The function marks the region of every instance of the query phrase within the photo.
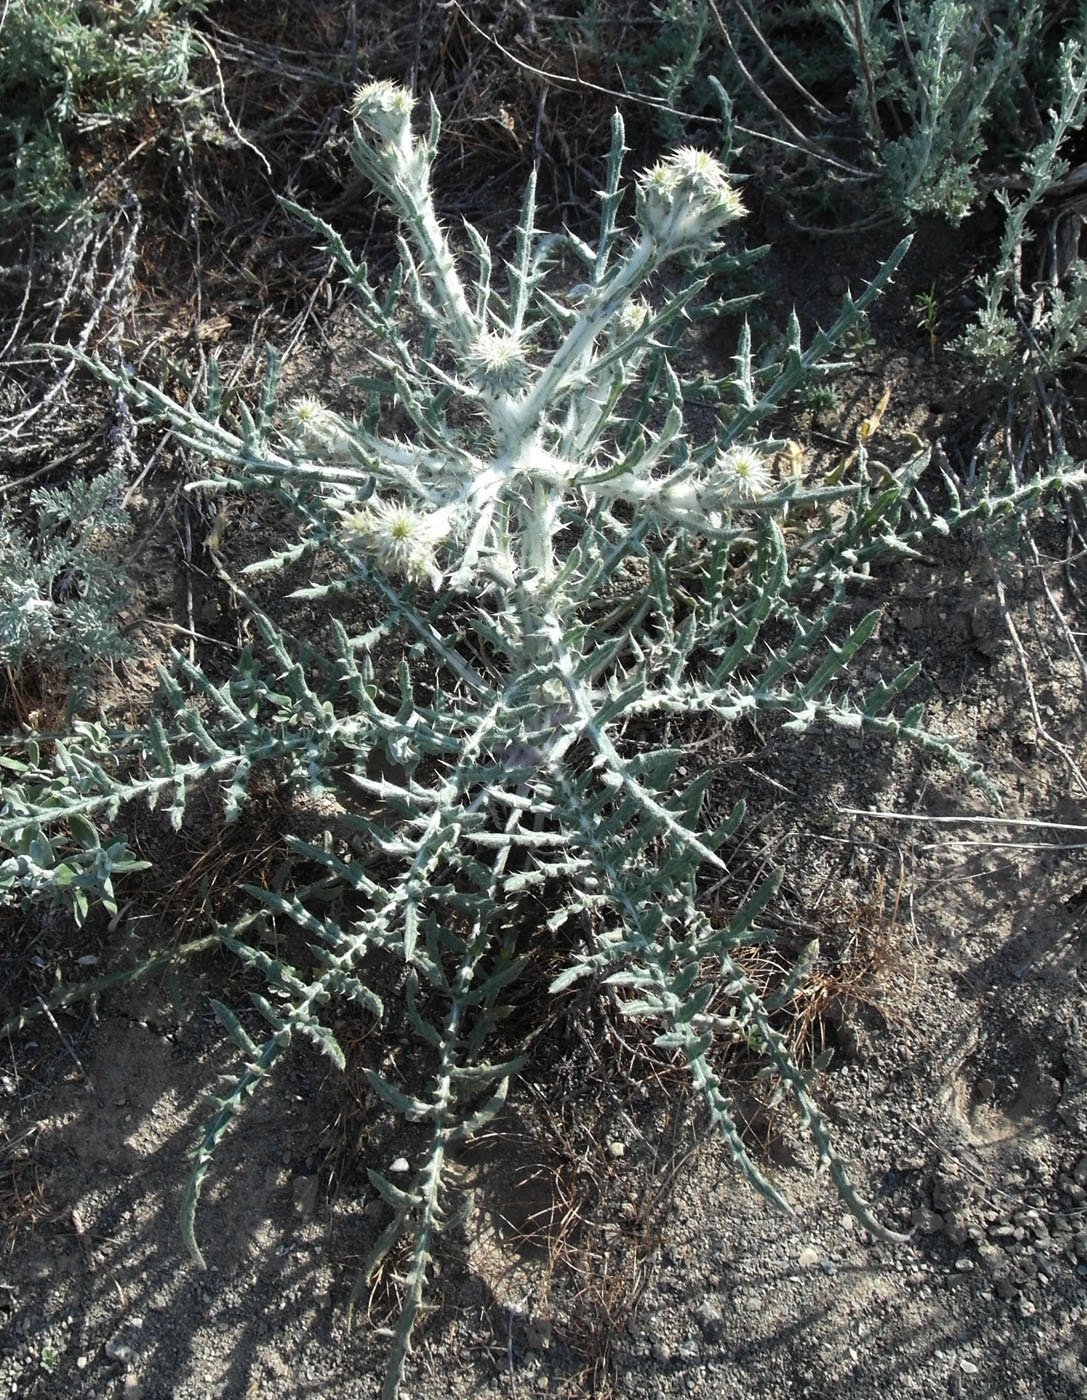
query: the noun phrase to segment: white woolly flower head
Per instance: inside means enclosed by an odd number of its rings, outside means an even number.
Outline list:
[[[504,330],[484,330],[479,334],[468,352],[467,360],[476,383],[481,387],[496,393],[514,393],[523,387],[528,378],[529,368],[526,358],[526,341],[524,335]]]
[[[409,89],[387,80],[378,80],[356,89],[350,111],[355,120],[384,142],[400,143],[410,132],[410,117],[415,102]]]
[[[286,434],[301,446],[308,449],[319,449],[333,453],[346,449],[346,434],[339,418],[312,395],[303,395],[295,398],[288,404],[283,415],[282,425]]]
[[[771,479],[765,458],[756,446],[745,445],[732,448],[717,457],[714,487],[722,505],[742,507],[756,502],[770,490]]]
[[[625,303],[615,318],[615,326],[620,338],[625,338],[633,334],[643,326],[651,314],[651,308],[647,300],[641,297],[634,297]]]
[[[449,534],[449,520],[447,511],[426,512],[403,504],[374,497],[357,509],[343,512],[344,533],[347,544],[364,552],[387,575],[413,582],[428,582],[436,588],[442,579],[435,557],[436,548]]]
[[[675,249],[708,242],[719,228],[743,216],[745,209],[739,194],[731,184],[724,166],[707,152],[693,147],[681,147],[664,158],[640,177],[638,193],[638,220],[643,230],[660,243]]]

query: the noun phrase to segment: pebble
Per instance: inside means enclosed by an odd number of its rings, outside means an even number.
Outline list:
[[[608,1153],[611,1158],[616,1159],[623,1157],[625,1150],[625,1146],[623,1142],[619,1140],[613,1140],[608,1143],[607,1148]]]
[[[704,1300],[696,1310],[696,1316],[704,1336],[708,1342],[713,1343],[721,1339],[726,1329],[722,1312],[715,1304],[708,1300]]]
[[[390,1174],[406,1174],[410,1169],[407,1159],[403,1157],[397,1157],[390,1165],[389,1170]]]
[[[305,1219],[312,1217],[315,1212],[318,1197],[319,1181],[318,1176],[299,1176],[294,1179],[292,1186],[294,1208],[298,1215]]]
[[[114,1337],[106,1342],[104,1349],[107,1357],[127,1367],[132,1366],[136,1359],[136,1354],[133,1348]]]
[[[978,1370],[977,1365],[965,1358],[959,1360],[959,1366],[962,1372],[969,1375],[977,1374]]]
[[[814,1268],[819,1262],[819,1251],[810,1245],[801,1250],[798,1260],[799,1265],[803,1268]]]
[[[926,1206],[920,1204],[912,1213],[911,1220],[921,1234],[928,1235],[936,1233],[942,1230],[944,1226],[944,1221],[940,1215]]]
[[[550,1348],[552,1337],[552,1324],[547,1318],[538,1317],[530,1320],[526,1329],[526,1341],[528,1348],[536,1350],[546,1350]]]
[[[963,1245],[969,1236],[969,1229],[962,1216],[958,1211],[951,1210],[943,1218],[944,1233],[951,1243],[955,1245]]]

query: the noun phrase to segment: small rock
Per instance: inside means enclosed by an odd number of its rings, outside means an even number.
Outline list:
[[[972,1375],[978,1373],[978,1368],[976,1364],[963,1357],[959,1362],[959,1367],[964,1374]]]
[[[407,1159],[403,1157],[397,1157],[390,1165],[389,1170],[390,1174],[406,1174],[410,1169]]]
[[[995,1271],[1005,1266],[1005,1256],[998,1246],[992,1243],[979,1241],[977,1247],[980,1260],[987,1267]]]
[[[964,1244],[968,1237],[968,1227],[959,1211],[949,1211],[943,1218],[943,1226],[945,1234],[952,1244],[959,1245]]]
[[[625,1146],[623,1142],[619,1140],[613,1140],[608,1143],[607,1148],[608,1153],[611,1158],[616,1159],[623,1157],[625,1150]]]
[[[805,1268],[813,1268],[819,1263],[819,1251],[810,1245],[801,1250],[798,1260],[800,1267]]]
[[[717,1306],[708,1300],[704,1300],[696,1310],[696,1316],[705,1339],[712,1344],[722,1339],[725,1331],[725,1325],[722,1312]]]
[[[292,1185],[293,1201],[296,1213],[305,1220],[313,1216],[317,1203],[319,1182],[318,1177],[314,1176],[300,1176],[295,1178]]]
[[[118,1336],[114,1336],[105,1343],[104,1350],[107,1357],[119,1363],[127,1368],[132,1366],[136,1359],[136,1354],[133,1348],[120,1340]]]
[[[526,1330],[526,1343],[529,1348],[535,1350],[548,1350],[551,1344],[552,1336],[552,1324],[548,1319],[540,1317],[534,1317],[528,1323]]]
[[[1087,1156],[1082,1156],[1076,1163],[1072,1171],[1072,1179],[1076,1185],[1083,1187],[1087,1187]]]
[[[125,1378],[122,1389],[122,1400],[142,1400],[143,1392],[142,1386],[134,1374],[129,1373]]]
[[[1036,1305],[1029,1299],[1025,1297],[1020,1297],[1017,1304],[1018,1310],[1021,1316],[1025,1319],[1035,1316],[1036,1312]]]
[[[939,1214],[924,1205],[919,1205],[912,1213],[911,1220],[921,1234],[930,1235],[942,1231],[944,1227],[944,1220]]]

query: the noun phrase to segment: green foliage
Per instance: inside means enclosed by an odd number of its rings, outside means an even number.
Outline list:
[[[531,181],[504,266],[472,227],[456,252],[433,207],[430,179],[440,128],[434,109],[426,138],[413,132],[410,94],[381,82],[357,94],[352,159],[400,217],[399,267],[382,286],[323,221],[291,205],[340,263],[370,339],[370,364],[349,383],[364,403],[357,417],[310,397],[279,403],[274,354],[259,402],[226,415],[214,371],[203,407],[176,402],[155,385],[75,355],[210,464],[200,488],[269,500],[290,526],[279,550],[236,573],[220,562],[254,638],[224,678],[179,655],[163,674],[159,706],[143,731],[105,734],[77,728],[56,746],[60,770],[43,797],[24,784],[0,816],[0,840],[112,820],[124,804],[145,800],[180,827],[193,791],[218,789],[227,821],[238,818],[258,772],[282,797],[291,862],[271,888],[248,886],[249,910],[219,936],[263,982],[247,1012],[216,1004],[241,1063],[233,1083],[213,1099],[184,1197],[183,1233],[195,1258],[197,1201],[221,1138],[298,1037],[343,1067],[336,1026],[386,1017],[388,988],[404,989],[403,1017],[416,1042],[402,1076],[371,1070],[369,1083],[417,1143],[413,1175],[401,1185],[369,1172],[389,1216],[358,1281],[362,1290],[401,1240],[401,1307],[384,1394],[396,1395],[454,1187],[447,1169],[459,1146],[499,1112],[523,1048],[504,1031],[513,1000],[602,985],[688,1067],[692,1088],[745,1178],[779,1207],[786,1204],[748,1153],[714,1062],[721,1039],[743,1038],[766,1059],[849,1207],[877,1236],[893,1239],[852,1188],[799,1069],[737,957],[778,886],[773,875],[718,925],[700,907],[701,880],[720,877],[743,807],[720,810],[711,770],[686,778],[665,731],[694,716],[903,739],[979,777],[968,757],[924,727],[919,706],[895,710],[919,668],[911,665],[859,698],[842,690],[879,616],[851,614],[852,589],[876,559],[907,552],[978,517],[1013,516],[1047,493],[1085,478],[1078,467],[983,500],[963,501],[950,478],[942,511],[917,493],[926,452],[893,472],[869,462],[864,438],[834,484],[803,478],[764,425],[800,386],[833,369],[833,348],[853,331],[907,249],[903,242],[856,301],[847,295],[835,324],[806,343],[794,316],[776,352],[759,357],[741,325],[733,371],[716,380],[686,375],[675,353],[690,307],[733,317],[747,301],[714,301],[713,284],[745,265],[717,240],[744,210],[721,165],[708,153],[682,148],[640,177],[623,220],[623,124],[615,118],[595,241],[538,230]],[[302,606],[328,622],[296,638],[288,618]]]
[[[1083,37],[1062,44],[1054,70],[1057,92],[1043,137],[1023,163],[1020,192],[1002,191],[997,197],[1006,214],[996,265],[978,284],[981,306],[973,323],[956,344],[982,382],[1015,396],[1052,388],[1064,370],[1087,351],[1087,277],[1082,260],[1076,256],[1068,266],[1050,265],[1047,277],[1024,278],[1024,247],[1034,239],[1031,224],[1045,201],[1061,194],[1070,172],[1069,162],[1062,154],[1071,136],[1083,130],[1087,117],[1087,11]]]
[[[740,131],[765,131],[778,150],[790,150],[821,172],[837,221],[850,218],[846,201],[861,195],[870,212],[909,220],[919,214],[940,214],[957,223],[985,195],[984,177],[1030,151],[1038,139],[1031,113],[1045,110],[1054,97],[1053,70],[1061,40],[1083,32],[1083,9],[1060,0],[984,0],[906,0],[894,7],[881,0],[814,0],[783,4],[754,0],[718,6],[706,0],[670,0],[653,8],[659,24],[637,44],[616,45],[595,4],[586,6],[579,28],[602,62],[609,51],[623,53],[622,83],[665,106],[659,120],[671,140],[678,136],[676,108],[698,117],[713,113],[719,103],[711,85],[717,79],[729,90]]]
[[[194,39],[183,21],[200,7],[191,0],[142,0],[132,5],[100,0],[11,0],[0,14],[0,220],[18,226],[27,221],[53,239],[73,238],[90,215],[86,193],[71,153],[71,139],[77,128],[129,121],[151,103],[175,103],[186,90]]]
[[[819,7],[842,27],[856,81],[852,99],[882,166],[882,182],[889,207],[911,213],[939,213],[957,223],[978,199],[978,164],[984,150],[994,151],[1024,138],[1018,124],[995,130],[997,116],[1005,122],[1016,113],[1025,76],[1041,55],[1044,8],[1041,3],[958,3],[954,0],[907,0],[895,16],[875,0],[849,6],[832,0]]]
[[[149,862],[133,860],[123,839],[118,837],[104,847],[95,824],[83,813],[83,797],[98,793],[105,775],[96,763],[86,764],[84,753],[108,753],[109,737],[100,726],[76,722],[69,745],[56,740],[51,764],[45,757],[38,740],[30,740],[23,760],[0,753],[0,773],[4,774],[0,855],[0,905],[39,906],[68,911],[80,927],[95,902],[101,905],[111,917],[117,914],[112,875],[147,869]]]
[[[10,512],[0,515],[0,555],[5,563],[0,579],[0,665],[16,671],[27,661],[60,668],[71,681],[70,709],[78,708],[85,695],[93,661],[121,658],[128,650],[117,630],[116,617],[125,602],[123,574],[119,567],[118,542],[128,529],[127,512],[119,505],[124,482],[122,470],[113,469],[89,480],[75,479],[64,487],[36,489],[31,493],[23,524]]]
[[[64,487],[38,488],[30,494],[21,524],[11,512],[0,517],[0,662],[13,689],[20,687],[20,671],[29,664],[55,672],[66,684],[68,717],[78,712],[87,696],[96,663],[125,657],[129,649],[117,629],[117,615],[127,600],[117,544],[128,530],[128,516],[119,503],[124,484],[123,470],[116,468],[90,480],[76,479]],[[139,869],[119,838],[103,844],[95,827],[81,811],[84,795],[100,792],[104,771],[83,755],[108,753],[109,739],[103,728],[76,721],[69,743],[28,741],[23,757],[0,753],[4,822],[0,845],[0,905],[13,903],[67,909],[81,925],[95,899],[114,915],[112,874]],[[59,830],[46,830],[60,821]]]

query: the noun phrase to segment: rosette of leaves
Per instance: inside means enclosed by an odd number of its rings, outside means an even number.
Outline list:
[[[108,814],[130,800],[163,804],[178,826],[194,786],[216,783],[229,820],[247,803],[254,774],[272,775],[300,819],[286,837],[293,863],[276,888],[247,887],[252,910],[220,936],[267,984],[249,1012],[217,1006],[243,1060],[234,1084],[214,1100],[184,1197],[183,1231],[197,1259],[196,1203],[218,1143],[292,1042],[301,1037],[342,1067],[337,1021],[390,1016],[378,988],[403,989],[403,1021],[418,1043],[406,1077],[369,1071],[372,1089],[415,1130],[415,1171],[400,1185],[369,1171],[389,1216],[359,1280],[363,1287],[397,1244],[402,1305],[383,1394],[395,1396],[452,1196],[448,1165],[462,1143],[499,1112],[521,1055],[498,1034],[511,998],[546,966],[554,997],[576,984],[601,986],[688,1064],[692,1088],[745,1178],[780,1207],[786,1203],[748,1154],[714,1063],[718,1040],[738,1034],[761,1046],[849,1207],[878,1236],[892,1238],[851,1187],[800,1071],[737,957],[778,885],[769,878],[725,922],[712,921],[699,902],[703,880],[720,878],[743,807],[708,798],[715,774],[680,778],[681,746],[661,741],[665,721],[761,719],[801,731],[815,724],[908,740],[968,769],[969,760],[923,728],[918,707],[893,712],[916,667],[884,680],[860,703],[836,689],[878,620],[843,621],[852,586],[874,558],[902,552],[973,517],[957,496],[938,514],[915,493],[925,453],[895,474],[868,470],[862,438],[845,481],[807,482],[762,425],[797,385],[828,370],[835,341],[855,326],[906,250],[902,244],[864,292],[806,346],[794,319],[777,359],[758,360],[744,329],[732,371],[716,381],[685,375],[675,353],[691,307],[737,312],[748,298],[713,300],[716,278],[741,275],[748,261],[719,242],[743,206],[723,167],[706,151],[678,150],[642,176],[624,205],[622,124],[615,119],[595,243],[538,229],[531,181],[504,267],[470,226],[455,246],[430,196],[439,117],[419,136],[409,93],[381,82],[357,94],[352,158],[403,222],[398,271],[380,287],[332,228],[292,205],[340,262],[369,335],[371,362],[351,383],[366,401],[356,417],[312,396],[280,404],[274,355],[260,402],[227,418],[213,373],[203,408],[178,403],[152,384],[84,360],[214,467],[199,489],[267,497],[290,524],[282,549],[237,573],[219,559],[254,637],[224,680],[181,656],[163,676],[162,703],[147,730],[124,740],[140,761],[80,797],[83,815]],[[306,564],[317,578],[291,594],[328,617],[324,635],[293,636],[276,601],[259,606],[244,578]],[[269,923],[294,929],[307,947],[292,965],[261,935]],[[988,513],[1019,510],[1046,486],[985,503]]]

